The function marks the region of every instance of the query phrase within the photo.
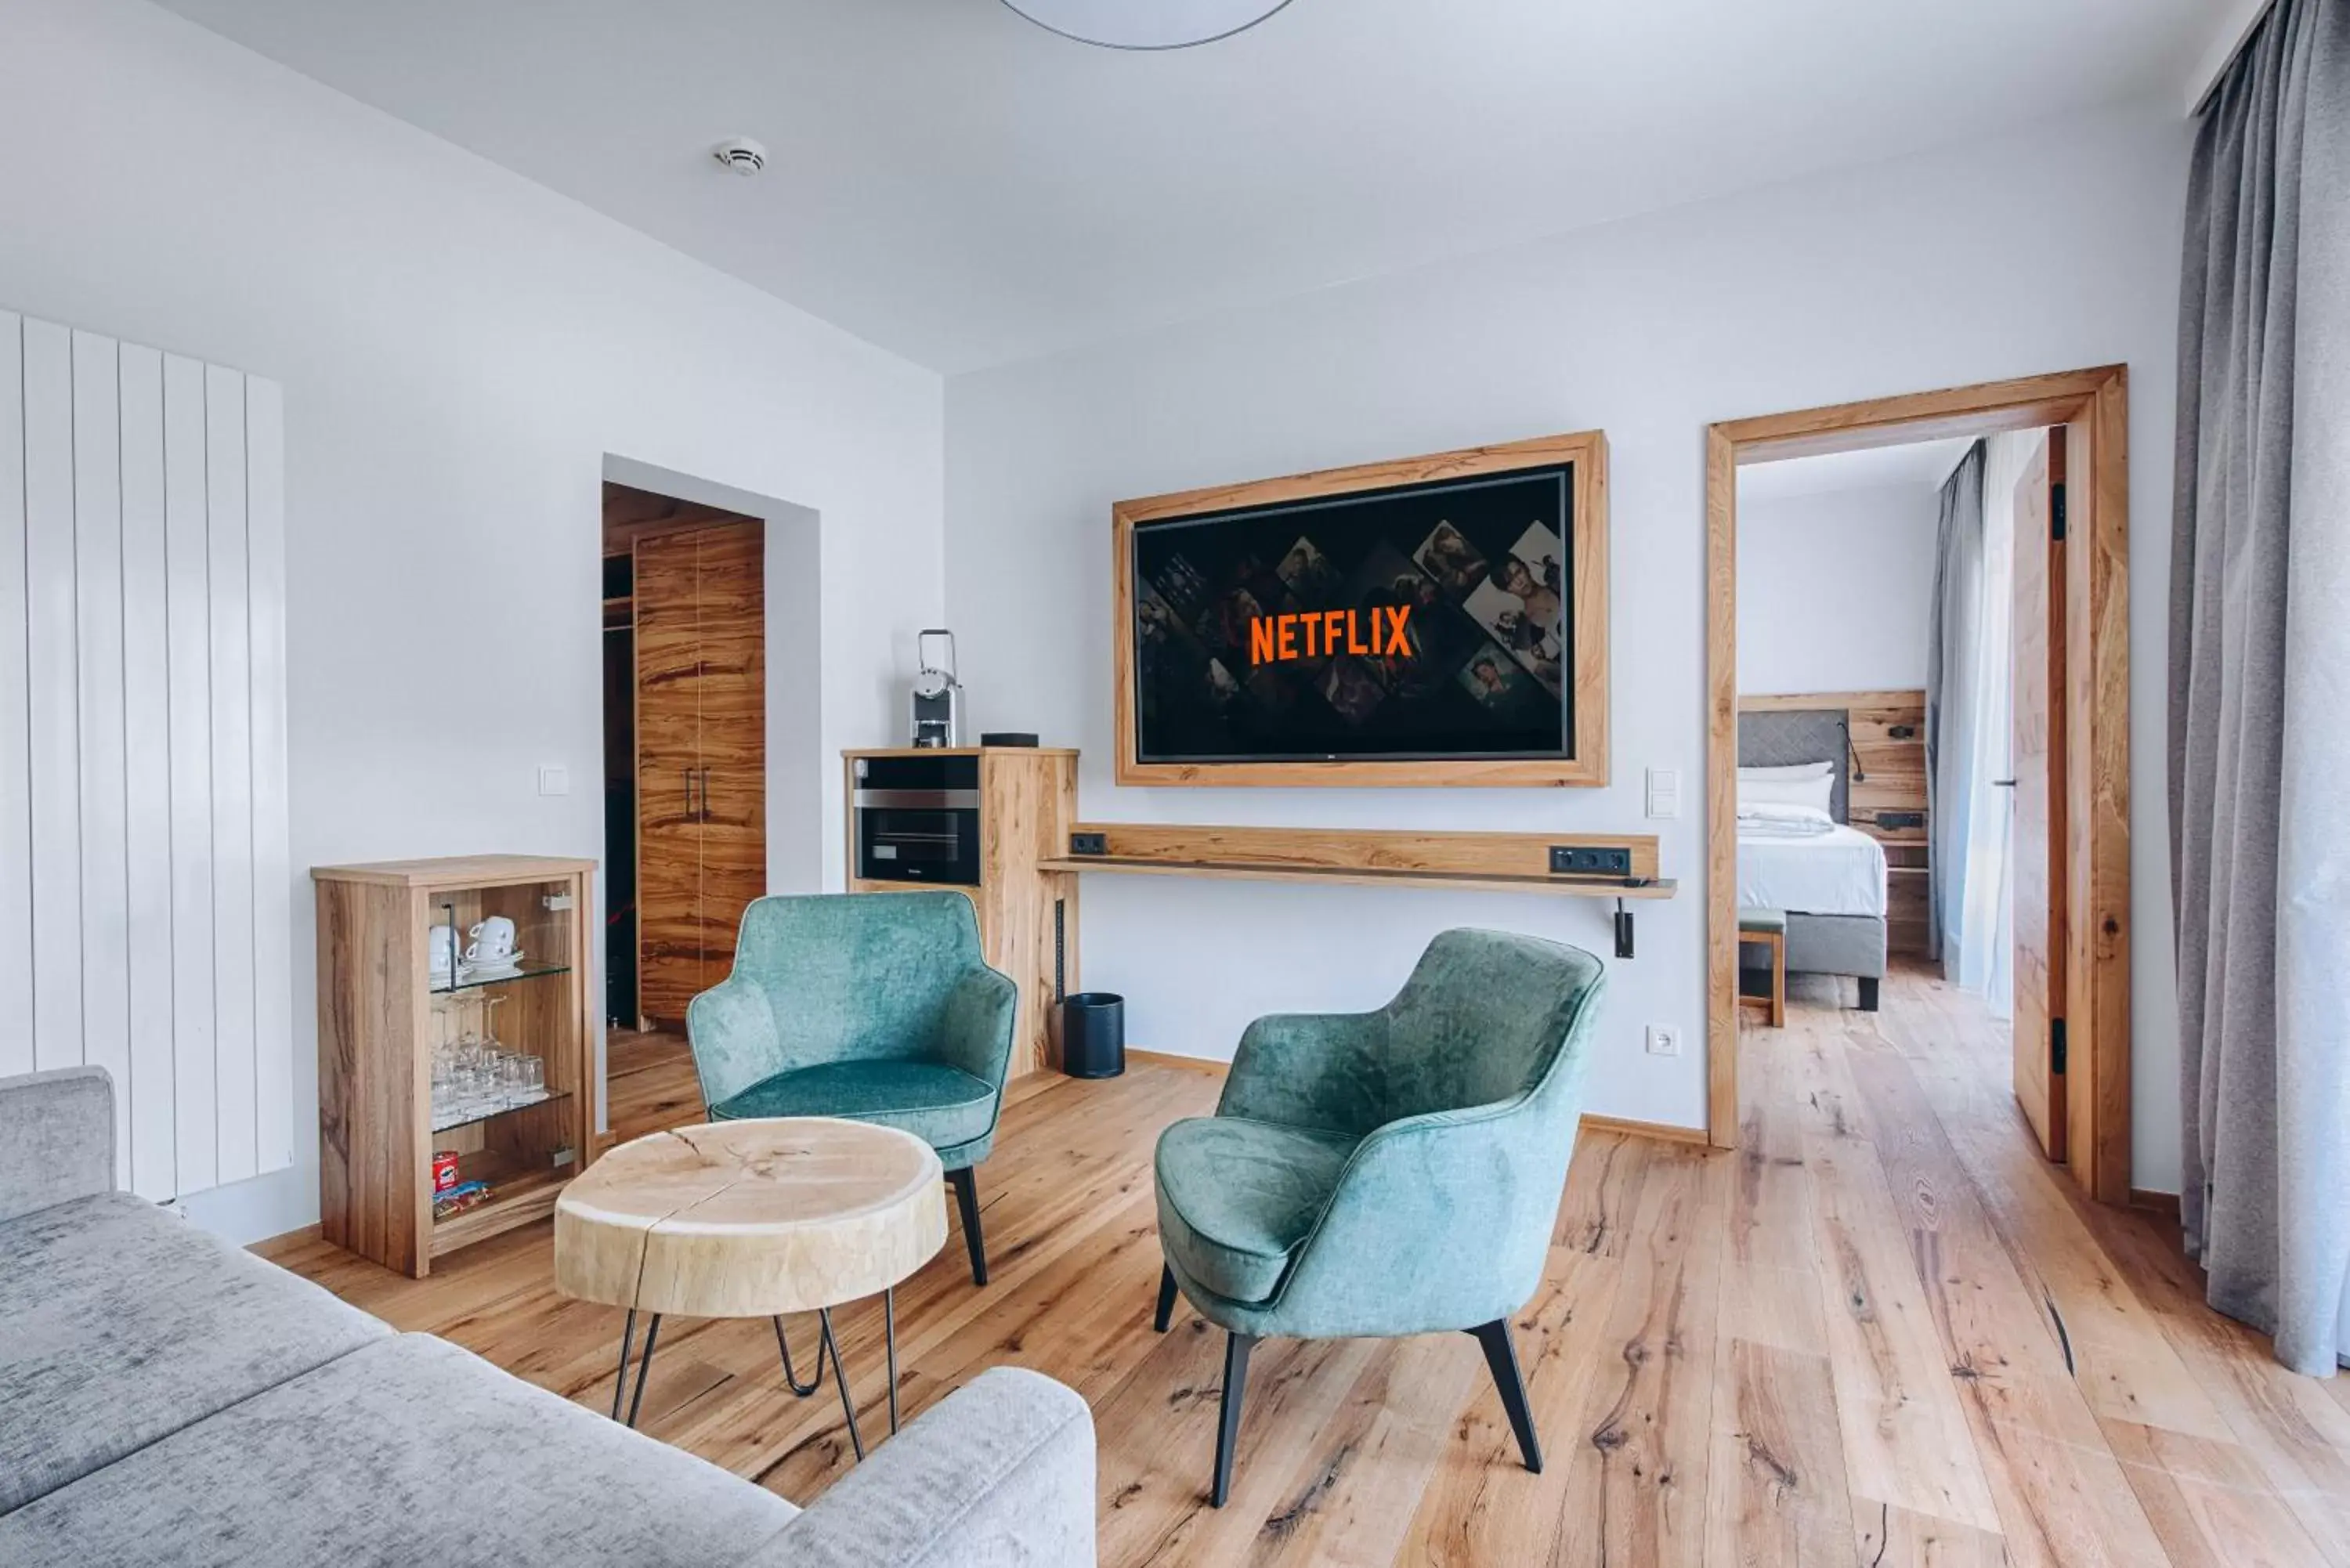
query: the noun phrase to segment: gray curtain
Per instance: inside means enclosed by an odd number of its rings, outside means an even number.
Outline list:
[[[1956,981],[1960,972],[1959,944],[1963,929],[1972,813],[1967,808],[1980,735],[1975,732],[1980,706],[1973,689],[1983,667],[1986,522],[1984,507],[1985,446],[1978,440],[1941,486],[1927,674],[1925,751],[1929,834],[1929,949],[1940,956],[1947,975]]]
[[[2170,804],[2178,938],[2186,1242],[2207,1268],[2211,1305],[2273,1334],[2278,1359],[2309,1374],[2331,1373],[2350,1335],[2350,0],[2281,0],[2204,111],[2192,158],[2183,273],[2171,623]]]

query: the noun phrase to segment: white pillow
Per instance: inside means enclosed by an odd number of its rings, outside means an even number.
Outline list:
[[[1835,826],[1827,813],[1803,806],[1746,803],[1738,813],[1738,827],[1742,836],[1751,833],[1770,836],[1813,836],[1831,833]]]
[[[1742,766],[1737,770],[1741,780],[1763,780],[1814,779],[1832,774],[1835,765],[1832,760],[1794,764],[1765,766]]]
[[[1805,807],[1825,814],[1832,812],[1834,779],[1830,773],[1811,778],[1747,779],[1742,770],[1736,794],[1741,811],[1751,805],[1766,805]]]

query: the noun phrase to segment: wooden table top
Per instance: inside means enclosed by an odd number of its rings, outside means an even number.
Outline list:
[[[872,1124],[832,1118],[777,1118],[685,1127],[640,1138],[609,1151],[565,1189],[556,1210],[556,1284],[564,1295],[614,1305],[703,1317],[749,1317],[813,1310],[881,1293],[910,1274],[941,1250],[947,1229],[942,1168],[933,1149],[909,1133]]]

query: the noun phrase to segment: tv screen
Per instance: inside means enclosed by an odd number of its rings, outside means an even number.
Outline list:
[[[1573,756],[1571,607],[1574,467],[1568,463],[1137,523],[1130,555],[1137,762],[1178,763],[1345,760],[1556,759]]]

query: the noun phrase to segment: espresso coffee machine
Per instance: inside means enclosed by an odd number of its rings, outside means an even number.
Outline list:
[[[920,668],[910,694],[910,743],[915,748],[953,748],[962,745],[963,692],[956,675],[956,657],[952,632],[942,628],[929,628],[917,633]],[[934,639],[943,640],[946,654],[943,666],[933,662],[931,651]]]

